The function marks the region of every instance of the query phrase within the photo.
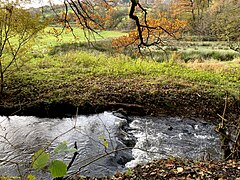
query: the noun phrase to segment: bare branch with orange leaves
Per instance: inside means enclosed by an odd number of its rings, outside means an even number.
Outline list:
[[[172,38],[177,39],[181,34],[181,30],[187,25],[187,21],[181,20],[178,19],[173,17],[169,17],[166,13],[159,13],[156,18],[156,16],[149,15],[147,19],[147,14],[144,9],[144,15],[143,19],[139,19],[137,16],[133,16],[134,19],[136,23],[136,29],[132,30],[128,35],[117,38],[112,41],[112,46],[115,48],[125,48],[129,46],[129,45],[133,45],[137,46],[140,51],[142,49],[140,48],[155,46],[160,47],[164,45],[164,41],[168,38]],[[141,20],[142,24],[140,22]]]
[[[179,20],[176,16],[168,17],[166,16],[170,16],[164,13],[159,13],[157,17],[150,14],[149,15],[147,10],[140,4],[138,0],[131,0],[130,5],[130,10],[129,15],[130,19],[134,20],[136,27],[134,30],[130,31],[128,35],[123,37],[117,38],[112,41],[112,46],[115,48],[134,46],[138,48],[140,53],[142,49],[148,47],[155,46],[159,47],[163,45],[166,38],[177,38],[180,34],[182,29],[187,25],[187,21]],[[65,5],[67,11],[68,7],[76,17],[77,26],[81,27],[84,30],[89,33],[98,34],[99,30],[104,30],[108,26],[112,27],[110,21],[114,22],[113,15],[116,10],[117,3],[113,3],[116,1],[102,0],[64,0]],[[65,20],[67,23],[67,16],[65,16]],[[86,34],[85,37],[89,37]]]

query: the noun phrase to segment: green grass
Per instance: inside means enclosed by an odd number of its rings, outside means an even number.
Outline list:
[[[190,61],[199,60],[209,60],[213,59],[223,61],[230,61],[236,58],[240,57],[239,53],[233,50],[231,50],[226,42],[210,41],[174,41],[171,46],[165,47],[164,48],[168,54],[170,54],[175,51],[179,54],[179,59],[180,59],[186,62]]]
[[[104,39],[107,39],[122,36],[126,34],[121,32],[115,31],[98,31],[97,30],[98,34],[85,32],[85,35],[83,30],[75,27],[73,30],[73,34],[71,31],[57,27],[47,27],[43,32],[42,34],[38,36],[35,40],[35,44],[33,47],[34,51],[39,52],[44,52],[44,53],[51,50],[52,49],[57,46],[60,46],[64,44],[70,44],[68,45],[87,42],[88,40],[93,41],[100,41]]]
[[[79,78],[87,76],[104,76],[127,77],[129,78],[142,76],[144,78],[160,78],[177,83],[180,81],[184,81],[188,83],[193,83],[201,88],[202,84],[217,88],[216,93],[219,89],[224,89],[232,92],[236,95],[237,91],[234,87],[239,85],[239,80],[240,76],[238,63],[228,63],[233,65],[227,69],[231,70],[218,72],[204,69],[199,69],[190,68],[184,65],[170,62],[169,61],[160,63],[149,59],[135,59],[122,55],[111,55],[98,52],[80,51],[80,49],[86,49],[84,34],[81,29],[74,29],[74,33],[77,38],[74,38],[71,32],[64,32],[57,37],[55,37],[48,33],[54,31],[52,27],[49,27],[44,30],[44,33],[37,37],[36,43],[33,47],[33,52],[28,54],[29,59],[16,74],[17,77],[27,78],[31,76],[32,81],[42,81],[53,80],[58,83],[62,83],[66,81],[72,81]],[[119,32],[101,31],[99,33],[106,38],[118,37],[124,34]],[[96,46],[100,50],[109,41],[103,41],[101,36],[96,36],[96,41],[100,40]],[[201,56],[200,52],[189,49],[185,51],[193,56]],[[211,51],[204,51],[206,57],[219,56]],[[177,58],[184,60],[185,55],[177,53],[177,57],[173,57],[173,61]],[[212,46],[215,42],[205,42],[202,48]],[[201,42],[194,42],[193,47]],[[61,31],[61,28],[55,28],[56,31]],[[184,45],[180,43],[182,46],[182,49]]]
[[[137,78],[141,77],[147,79],[159,78],[165,81],[171,81],[171,83],[178,84],[182,82],[190,84],[194,84],[194,88],[202,88],[204,85],[206,91],[222,92],[223,90],[231,92],[233,94],[238,94],[239,90],[235,87],[240,87],[240,68],[229,67],[230,70],[226,71],[216,72],[208,70],[203,70],[190,68],[181,64],[169,62],[158,63],[149,59],[132,59],[126,56],[110,56],[103,53],[97,54],[81,51],[77,52],[75,51],[71,51],[63,55],[55,55],[42,58],[37,58],[33,59],[22,67],[20,71],[15,71],[14,76],[31,82],[28,83],[47,82],[45,83],[52,82],[58,84],[69,82],[69,83],[85,77],[105,77]],[[234,74],[230,71],[234,69]]]
[[[19,61],[10,68],[5,75],[6,85],[4,91],[6,97],[4,101],[5,106],[14,106],[21,101],[21,107],[28,106],[36,106],[40,103],[45,103],[49,104],[66,102],[78,106],[82,106],[86,103],[97,105],[102,105],[111,102],[123,102],[141,104],[148,107],[169,107],[173,108],[189,106],[187,105],[180,105],[184,102],[191,106],[190,102],[195,101],[200,97],[204,99],[200,102],[195,103],[204,107],[207,99],[220,99],[221,104],[226,92],[235,99],[239,99],[240,89],[240,66],[239,61],[215,62],[211,64],[205,63],[188,63],[178,62],[178,53],[167,61],[159,62],[149,58],[132,58],[128,56],[119,54],[109,53],[109,45],[105,46],[110,41],[98,41],[96,45],[99,50],[94,50],[86,47],[86,42],[80,43],[79,42],[57,41],[55,37],[41,36],[33,48],[39,47],[40,48],[28,52],[24,58],[25,64]],[[114,35],[111,32],[102,32],[107,38]],[[67,37],[72,38],[71,34],[63,34]],[[117,33],[113,36],[121,35],[121,33]],[[48,41],[53,44],[47,45]],[[79,35],[83,32],[79,31]]]

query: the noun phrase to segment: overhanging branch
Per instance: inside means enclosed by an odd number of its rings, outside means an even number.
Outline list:
[[[139,37],[140,42],[138,46],[139,49],[139,51],[142,46],[148,47],[152,46],[156,46],[160,44],[162,44],[163,41],[161,40],[160,36],[156,37],[155,35],[156,39],[154,41],[150,42],[149,41],[151,34],[151,30],[161,30],[170,36],[174,38],[176,38],[174,34],[169,32],[164,28],[162,26],[158,26],[154,27],[153,26],[149,26],[147,22],[147,10],[138,2],[134,0],[131,0],[131,5],[130,10],[129,17],[134,20],[137,27],[138,35],[138,39]],[[134,14],[137,6],[141,9],[144,14],[144,18],[143,22],[145,23],[141,24],[138,16]],[[143,35],[143,31],[144,29],[147,30],[147,35],[145,39],[144,39]]]

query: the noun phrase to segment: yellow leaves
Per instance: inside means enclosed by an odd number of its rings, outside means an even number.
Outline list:
[[[30,180],[36,180],[36,177],[30,174],[30,175],[27,176],[27,179]]]
[[[108,146],[108,141],[107,140],[104,136],[103,134],[102,136],[98,136],[98,138],[103,140],[103,144],[105,148],[108,148],[109,144]]]

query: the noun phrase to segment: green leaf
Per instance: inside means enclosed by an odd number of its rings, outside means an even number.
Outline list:
[[[97,137],[100,139],[104,139],[105,138],[104,135],[102,135]]]
[[[108,142],[104,136],[105,135],[98,136],[99,139],[103,139],[103,143],[106,148],[108,148]]]
[[[66,152],[75,152],[78,150],[74,148],[68,148],[67,145],[67,141],[64,141],[60,143],[54,150],[54,154],[60,154]]]
[[[59,154],[66,151],[68,149],[67,145],[67,141],[64,141],[59,144],[58,145],[54,150],[55,155],[56,154]]]
[[[50,165],[49,170],[53,178],[60,177],[62,177],[67,174],[67,166],[63,161],[57,160],[53,160]]]
[[[108,147],[108,142],[105,138],[104,140],[104,145],[107,149]]]
[[[30,174],[27,176],[27,179],[30,180],[36,180],[36,177]]]
[[[32,167],[37,170],[39,170],[45,167],[47,164],[50,158],[50,154],[43,151],[45,150],[41,149],[39,151],[35,152],[33,156],[32,157]]]
[[[75,148],[71,148],[66,151],[68,152],[77,152],[77,149]]]

